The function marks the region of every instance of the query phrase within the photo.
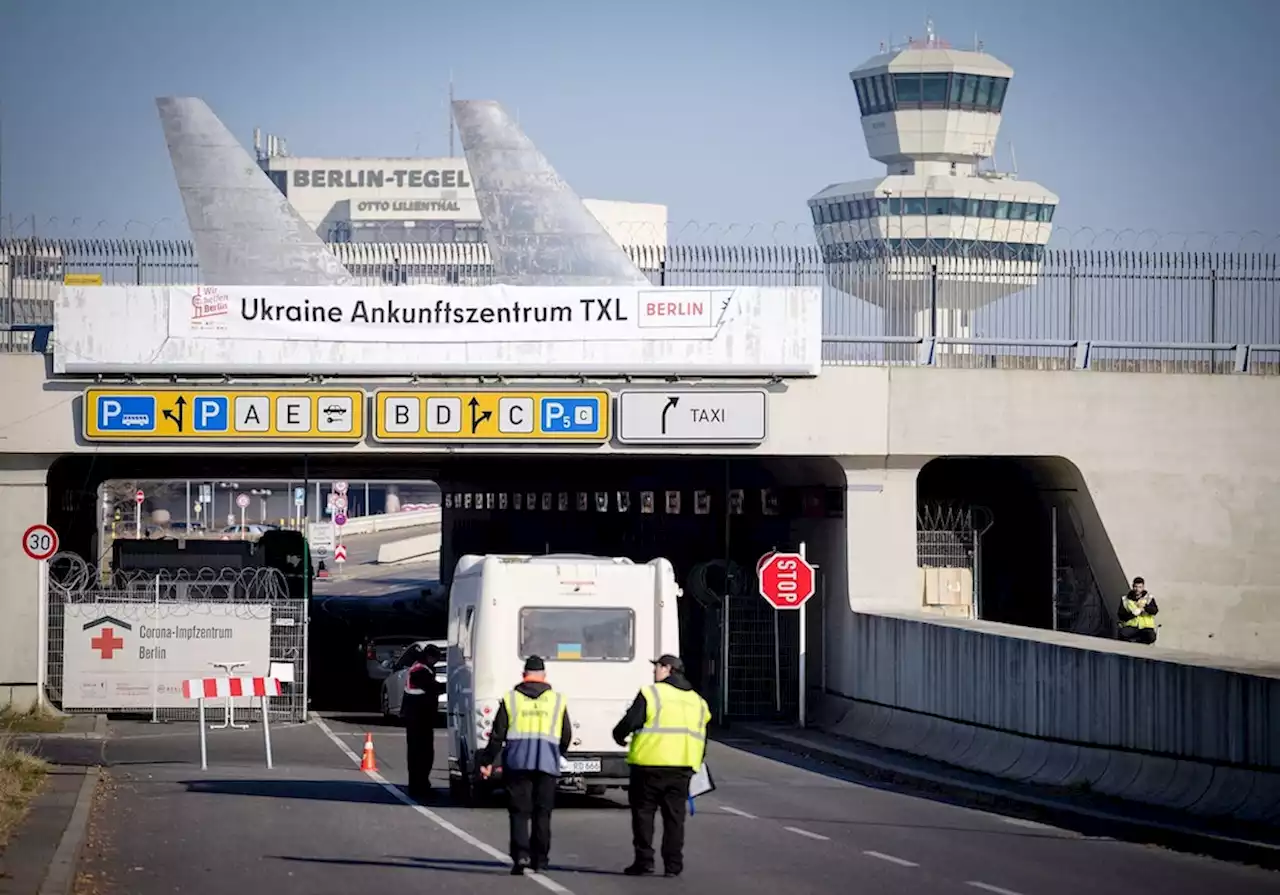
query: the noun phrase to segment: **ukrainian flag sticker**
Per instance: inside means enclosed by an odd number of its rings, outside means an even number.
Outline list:
[[[582,648],[581,644],[575,643],[562,643],[557,645],[557,653],[556,658],[560,660],[578,660],[582,658]]]

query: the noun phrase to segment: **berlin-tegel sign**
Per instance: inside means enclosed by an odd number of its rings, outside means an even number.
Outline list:
[[[248,676],[264,676],[269,672],[272,606],[264,604],[194,603],[67,603],[64,609],[64,670],[63,707],[91,709],[144,708],[159,707],[184,707],[190,704],[182,696],[182,680],[209,677],[214,663],[246,662],[236,673]]]

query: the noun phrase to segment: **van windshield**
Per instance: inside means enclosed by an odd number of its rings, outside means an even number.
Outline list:
[[[624,608],[550,608],[528,607],[521,609],[519,647],[521,660],[535,654],[547,660],[572,661],[631,661],[634,657],[634,611]]]

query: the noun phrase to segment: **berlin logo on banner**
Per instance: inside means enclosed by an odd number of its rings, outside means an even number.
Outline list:
[[[169,336],[174,337],[326,342],[432,343],[712,340],[734,309],[734,289],[666,287],[508,287],[405,286],[393,287],[219,287],[169,287]]]

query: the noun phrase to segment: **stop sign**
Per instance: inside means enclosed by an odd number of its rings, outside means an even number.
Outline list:
[[[762,557],[758,566],[760,595],[777,610],[797,609],[814,595],[816,579],[814,568],[798,553],[774,553]]]

